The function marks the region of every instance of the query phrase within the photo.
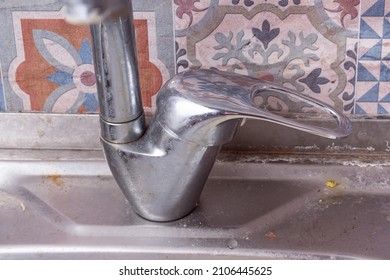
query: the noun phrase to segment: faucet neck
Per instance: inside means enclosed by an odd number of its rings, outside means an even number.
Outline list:
[[[91,31],[99,100],[102,134],[104,140],[115,143],[128,143],[138,140],[144,133],[146,128],[141,96],[134,25],[133,18],[132,4],[131,1],[124,1],[127,11],[118,17],[110,18],[99,24],[91,25]]]

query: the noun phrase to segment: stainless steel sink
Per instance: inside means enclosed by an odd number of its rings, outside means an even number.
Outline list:
[[[331,160],[309,157],[279,156],[222,154],[215,166],[200,199],[199,206],[188,216],[175,222],[163,223],[149,222],[134,214],[115,182],[100,151],[20,150],[3,150],[0,155],[0,259],[150,259],[235,258],[341,259],[348,258],[390,259],[390,187],[389,168],[386,163],[367,164],[347,159]]]

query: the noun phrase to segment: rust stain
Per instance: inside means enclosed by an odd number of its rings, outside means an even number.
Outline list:
[[[63,189],[64,185],[64,184],[61,178],[61,175],[57,174],[50,174],[52,175],[48,175],[47,178],[48,179],[54,183],[58,188]]]

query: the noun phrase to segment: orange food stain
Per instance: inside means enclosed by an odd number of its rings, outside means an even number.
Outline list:
[[[273,232],[271,232],[264,235],[268,238],[272,238],[272,239],[277,237],[275,233]]]
[[[63,181],[61,179],[61,175],[55,174],[51,174],[53,175],[49,175],[46,177],[50,180],[57,186],[61,189],[63,189],[64,185]]]

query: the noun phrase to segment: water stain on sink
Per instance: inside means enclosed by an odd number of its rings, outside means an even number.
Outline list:
[[[59,174],[51,174],[47,176],[47,179],[51,181],[53,183],[61,190],[64,188],[64,183],[62,179],[62,176]]]
[[[227,247],[230,249],[234,249],[238,247],[238,241],[235,239],[230,239],[228,242]]]

